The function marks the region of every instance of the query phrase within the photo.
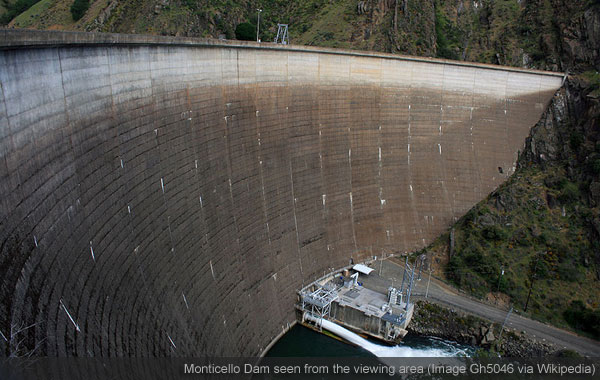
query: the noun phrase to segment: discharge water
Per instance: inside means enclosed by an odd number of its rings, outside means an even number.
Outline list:
[[[473,347],[433,337],[425,337],[408,334],[400,345],[394,346],[381,345],[370,341],[332,322],[323,320],[323,329],[330,332],[352,344],[347,344],[299,325],[295,326],[274,345],[267,355],[272,357],[283,356],[293,356],[306,357],[310,356],[363,357],[375,356],[380,358],[391,357],[447,357],[470,356],[476,351]]]

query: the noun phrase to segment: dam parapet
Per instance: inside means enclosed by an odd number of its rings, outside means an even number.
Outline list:
[[[304,288],[299,292],[299,300],[297,306],[297,317],[300,323],[318,331],[322,331],[322,320],[329,320],[357,333],[362,335],[366,335],[390,344],[397,344],[405,336],[414,311],[414,303],[409,302],[414,278],[414,268],[405,269],[401,288],[389,287],[386,294],[364,287],[359,279],[361,275],[368,276],[374,269],[362,264],[358,264],[329,274],[312,283]]]

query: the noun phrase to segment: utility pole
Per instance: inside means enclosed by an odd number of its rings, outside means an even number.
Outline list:
[[[499,289],[501,278],[504,274],[504,269],[502,265],[501,270],[501,272],[498,279],[497,290],[497,294],[499,291]]]
[[[532,291],[534,282],[536,278],[537,271],[537,267],[539,262],[540,256],[539,252],[538,255],[535,265],[530,285],[530,287],[528,295],[525,306],[523,311],[526,312],[528,307],[528,305]]]
[[[257,9],[258,13],[257,31],[257,42],[260,42],[259,36],[260,22],[260,15],[262,11],[262,9]]]
[[[500,334],[499,335],[499,339],[501,338],[503,331],[503,330],[508,319],[513,309],[513,307],[511,307],[506,316],[504,320],[502,325]]]
[[[426,290],[425,298],[429,297],[428,296],[428,292],[431,278],[432,271],[430,267],[429,269],[429,277]]]

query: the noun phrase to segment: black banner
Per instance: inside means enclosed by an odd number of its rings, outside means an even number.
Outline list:
[[[22,380],[79,379],[83,380],[128,379],[315,379],[338,379],[342,378],[363,379],[464,379],[599,379],[597,372],[600,362],[599,358],[543,358],[539,359],[501,358],[490,359],[486,358],[269,358],[4,358],[0,359],[0,380]]]

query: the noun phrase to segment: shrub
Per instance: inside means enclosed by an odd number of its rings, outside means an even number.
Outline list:
[[[435,26],[437,50],[437,56],[441,58],[452,59],[456,60],[460,58],[454,50],[454,46],[457,42],[459,38],[458,34],[452,24],[443,13],[440,5],[436,1],[435,6]]]
[[[235,33],[236,39],[241,40],[254,41],[256,38],[256,27],[248,22],[246,22],[239,24],[236,28]]]
[[[570,306],[563,314],[565,319],[573,328],[590,333],[594,338],[600,338],[600,310],[593,310],[586,307],[582,301],[576,300],[571,302]]]
[[[507,238],[508,234],[501,228],[498,226],[494,225],[492,226],[487,226],[482,230],[482,234],[484,238],[495,241],[504,240]]]
[[[198,6],[198,2],[195,0],[184,0],[184,2],[185,6],[189,8],[191,10],[196,10]]]
[[[600,173],[600,159],[595,159],[591,161],[589,166],[592,173],[596,175],[599,175]]]
[[[89,7],[89,0],[75,0],[73,4],[70,9],[72,15],[73,21],[77,21],[83,17],[87,11]]]
[[[579,191],[578,187],[575,183],[571,182],[566,182],[563,187],[561,192],[558,198],[563,203],[568,203],[577,200],[579,197]]]
[[[570,146],[573,150],[577,150],[581,145],[584,141],[584,137],[583,134],[577,131],[574,131],[571,135],[569,139],[569,142]]]
[[[560,278],[561,279],[568,282],[582,282],[585,278],[585,273],[579,265],[572,260],[568,259],[560,263],[558,267],[557,272]]]

